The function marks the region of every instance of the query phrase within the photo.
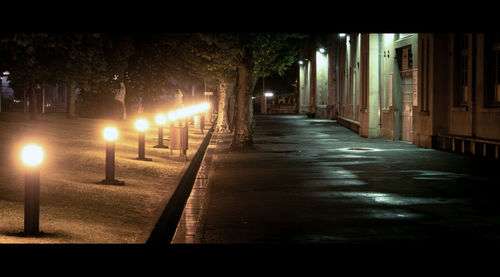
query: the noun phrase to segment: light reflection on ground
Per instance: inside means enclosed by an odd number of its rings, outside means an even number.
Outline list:
[[[401,170],[401,172],[407,173],[411,173],[417,175],[412,178],[419,180],[449,180],[458,178],[466,176],[465,174],[461,174],[450,172],[437,171],[425,170]]]
[[[366,216],[379,219],[400,219],[402,220],[407,219],[411,219],[422,218],[423,216],[422,214],[418,214],[399,209],[395,210],[390,210],[372,209],[368,209],[366,210],[362,210],[361,213]]]
[[[412,205],[435,204],[446,204],[456,202],[454,199],[434,198],[413,197],[409,197],[386,193],[370,192],[344,192],[316,192],[317,196],[321,197],[344,198],[348,198],[349,200],[353,200],[367,203],[371,203],[375,202],[380,204],[389,205]]]

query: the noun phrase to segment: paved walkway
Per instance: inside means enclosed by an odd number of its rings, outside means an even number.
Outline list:
[[[208,181],[203,184],[203,194],[191,198],[191,207],[198,207],[196,218],[191,216],[192,227],[188,239],[177,241],[182,243],[237,244],[271,243],[288,244],[332,243],[347,244],[398,243],[496,243],[500,242],[499,162],[460,154],[421,148],[405,142],[363,138],[331,120],[311,119],[301,115],[258,115],[256,119],[256,128],[254,138],[255,150],[241,152],[228,152],[231,135],[214,134],[212,141],[211,164]]]

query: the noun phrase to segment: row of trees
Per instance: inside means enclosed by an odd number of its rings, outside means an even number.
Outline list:
[[[9,77],[12,87],[25,89],[30,92],[35,100],[36,86],[44,84],[65,84],[68,88],[68,105],[67,114],[69,118],[76,118],[75,109],[74,88],[78,87],[84,94],[107,92],[113,90],[113,81],[118,81],[126,85],[127,89],[131,88],[146,99],[154,99],[166,88],[172,88],[172,78],[179,83],[186,83],[204,80],[218,92],[218,115],[216,131],[223,132],[234,131],[231,149],[240,149],[252,146],[253,116],[251,96],[257,79],[275,73],[282,74],[296,61],[297,51],[297,41],[304,36],[299,34],[260,33],[236,34],[183,34],[117,33],[110,34],[70,33],[56,34],[34,33],[0,34],[0,64],[2,71],[9,71]],[[37,117],[34,110],[31,117]]]

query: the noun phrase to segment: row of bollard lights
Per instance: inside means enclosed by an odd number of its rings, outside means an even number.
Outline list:
[[[40,183],[40,164],[42,163],[44,156],[42,147],[35,144],[29,144],[23,148],[21,155],[22,162],[25,164],[25,191],[24,214],[24,236],[36,236],[40,235],[39,226],[39,205]],[[167,117],[170,124],[170,150],[179,150],[181,155],[185,156],[188,145],[187,137],[188,135],[188,118],[194,116],[194,123],[195,127],[199,127],[203,134],[204,124],[204,112],[210,109],[208,102],[197,105],[177,110],[168,113],[166,118],[163,114],[158,114],[155,118],[158,128],[158,145],[154,146],[156,148],[169,148],[163,144],[163,127],[167,122]],[[103,131],[103,137],[106,142],[106,168],[105,179],[100,182],[100,184],[115,185],[124,185],[124,182],[115,179],[115,142],[118,137],[118,130],[114,127],[106,127]],[[148,120],[141,118],[135,121],[135,127],[138,131],[138,156],[137,160],[152,161],[152,158],[145,158],[145,133],[149,126]]]

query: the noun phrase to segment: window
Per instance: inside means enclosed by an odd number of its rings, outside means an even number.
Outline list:
[[[472,57],[471,36],[470,34],[456,34],[455,37],[455,82],[453,94],[453,106],[466,106],[470,98],[471,88],[471,67],[472,63],[471,61]]]
[[[500,106],[500,33],[493,34],[485,34],[485,75],[486,79],[485,98],[485,106],[493,106],[497,107]]]
[[[361,110],[365,112],[368,108],[369,83],[369,34],[361,34],[361,41],[362,44],[361,49],[361,66],[360,70],[361,76],[361,82],[360,80],[361,88],[360,87],[361,94]]]

